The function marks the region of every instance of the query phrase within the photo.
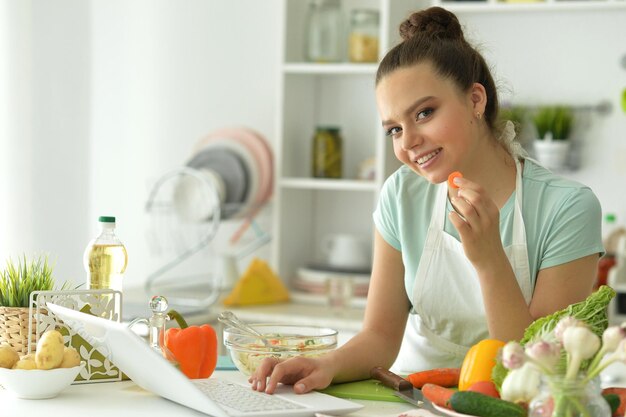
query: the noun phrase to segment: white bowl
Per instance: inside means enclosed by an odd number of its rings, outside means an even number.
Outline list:
[[[48,370],[28,370],[0,368],[0,384],[8,391],[14,394],[17,398],[26,399],[45,399],[55,397],[71,384],[84,366],[84,361],[81,365],[70,368],[60,368]]]

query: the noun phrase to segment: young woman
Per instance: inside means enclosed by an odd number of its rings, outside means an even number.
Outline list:
[[[498,102],[494,81],[482,56],[466,42],[456,16],[442,8],[432,8],[412,14],[399,28],[404,41],[389,51],[379,66],[376,82],[376,99],[383,126],[403,166],[386,180],[374,218],[376,229],[373,269],[362,331],[341,348],[320,358],[266,359],[249,379],[254,389],[272,393],[278,383],[294,384],[295,392],[302,393],[337,382],[367,378],[373,366],[391,367],[400,374],[438,367],[459,367],[469,347],[482,339],[491,338],[507,341],[521,338],[526,327],[536,319],[584,299],[591,291],[595,280],[598,259],[603,250],[601,239],[601,208],[590,188],[557,176],[527,158],[515,140],[511,122],[501,129],[497,124]],[[459,170],[464,176],[447,185],[448,175]]]

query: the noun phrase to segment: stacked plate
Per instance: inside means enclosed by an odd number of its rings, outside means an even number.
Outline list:
[[[266,203],[272,195],[273,183],[273,169],[272,152],[266,140],[255,131],[243,127],[216,130],[198,141],[186,166],[197,170],[209,183],[213,184],[221,201],[222,218],[241,218],[254,215],[255,211]],[[211,213],[206,205],[199,204],[201,197],[200,183],[192,179],[180,184],[176,191],[177,210],[192,220],[201,221],[211,217]]]
[[[311,267],[298,268],[296,279],[295,277],[293,284],[294,289],[311,294],[316,294],[326,296],[327,292],[327,282],[330,277],[343,277],[352,281],[353,296],[359,298],[366,298],[370,279],[370,273],[345,271],[324,269],[319,269]]]

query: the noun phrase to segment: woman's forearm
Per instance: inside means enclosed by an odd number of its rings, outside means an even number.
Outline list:
[[[527,326],[533,321],[529,307],[525,300],[513,270],[505,254],[477,271],[480,282],[490,337],[504,341],[521,339]]]
[[[369,378],[369,374],[371,369],[376,366],[381,366],[385,368],[389,368],[395,360],[399,350],[402,338],[393,337],[388,334],[369,329],[364,329],[351,339],[347,343],[328,355],[321,359],[325,366],[329,366],[333,368],[334,374],[333,382],[335,383]]]
[[[482,291],[490,337],[505,341],[522,339],[526,327],[536,319],[551,314],[572,304],[582,301],[591,293],[596,277],[598,254],[592,254],[563,264],[539,270],[536,278],[531,303],[527,305],[512,268],[506,257],[494,259],[488,266],[477,269]]]

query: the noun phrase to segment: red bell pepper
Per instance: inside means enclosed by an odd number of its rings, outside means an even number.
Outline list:
[[[174,356],[180,367],[180,370],[190,379],[206,378],[210,377],[216,367],[218,355],[217,352],[217,338],[215,330],[210,325],[206,324],[198,326],[188,326],[186,322],[178,312],[173,310],[168,312],[168,316],[176,320],[181,328],[170,328],[165,331],[165,346]]]

